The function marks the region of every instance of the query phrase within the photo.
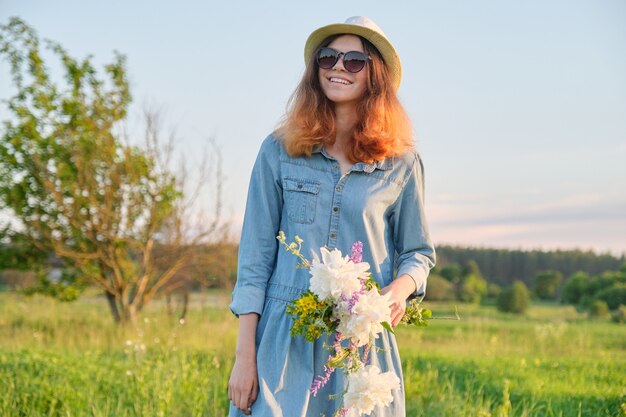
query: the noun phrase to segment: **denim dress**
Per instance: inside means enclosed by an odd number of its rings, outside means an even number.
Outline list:
[[[254,313],[260,314],[256,335],[256,342],[259,394],[250,411],[254,417],[331,417],[341,405],[346,380],[341,369],[336,370],[326,385],[313,397],[310,392],[311,385],[317,376],[324,376],[324,366],[330,354],[326,347],[334,342],[332,336],[319,338],[315,343],[306,342],[302,336],[292,337],[290,331],[293,321],[285,312],[285,306],[309,287],[309,270],[297,268],[298,258],[281,248],[276,238],[279,231],[283,230],[289,243],[297,235],[303,239],[302,254],[310,260],[320,247],[337,248],[345,255],[349,254],[353,242],[363,242],[363,260],[369,263],[373,278],[384,288],[397,276],[408,273],[417,283],[415,296],[423,296],[429,271],[435,264],[435,252],[430,239],[423,206],[423,166],[416,152],[411,151],[401,157],[389,158],[371,163],[356,163],[342,176],[339,163],[320,146],[316,147],[310,157],[292,157],[287,154],[280,139],[272,133],[263,141],[252,172],[239,250],[238,274],[229,309],[236,315]],[[378,365],[382,372],[393,371],[401,381],[400,388],[393,393],[393,402],[386,408],[377,407],[370,415],[380,417],[404,417],[406,413],[401,364],[395,336],[385,330],[376,340],[369,363]],[[231,404],[229,417],[244,415]]]

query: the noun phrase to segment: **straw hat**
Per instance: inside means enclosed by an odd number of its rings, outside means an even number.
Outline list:
[[[352,34],[360,36],[371,42],[381,54],[385,64],[388,68],[396,92],[400,84],[402,71],[399,57],[395,49],[383,32],[373,21],[366,17],[362,16],[354,16],[349,18],[343,23],[332,24],[319,28],[311,33],[306,41],[304,53],[306,63],[322,41],[331,35],[342,34]]]

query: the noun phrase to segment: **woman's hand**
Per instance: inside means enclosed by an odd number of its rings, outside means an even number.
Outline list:
[[[258,375],[256,359],[255,334],[259,317],[256,313],[239,315],[239,326],[235,360],[231,374],[228,387],[228,396],[234,406],[243,411],[244,415],[251,415],[250,408],[257,398],[258,390]]]
[[[256,362],[256,353],[253,351],[243,354],[237,355],[235,361],[231,374],[228,387],[228,394],[229,398],[235,407],[243,411],[244,415],[251,415],[250,408],[257,398],[258,390],[258,378]]]
[[[406,301],[411,294],[416,290],[415,282],[409,275],[405,274],[399,277],[398,277],[387,286],[381,289],[381,294],[385,294],[391,292],[391,297],[392,301],[390,305],[391,309],[391,326],[396,327],[400,322],[406,310]]]

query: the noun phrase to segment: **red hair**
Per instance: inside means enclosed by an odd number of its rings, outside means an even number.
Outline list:
[[[344,151],[347,157],[352,163],[361,162],[370,162],[402,154],[413,147],[412,130],[409,119],[396,94],[387,69],[377,49],[368,41],[361,38],[364,48],[370,55],[372,59],[366,68],[369,72],[367,88],[357,107],[358,120],[348,144]],[[303,77],[290,99],[285,117],[276,132],[283,140],[287,153],[291,156],[311,156],[314,145],[334,143],[336,133],[334,103],[327,98],[321,88],[318,75],[318,64],[312,55],[308,61]],[[321,45],[326,46],[339,35],[335,35],[326,39]]]

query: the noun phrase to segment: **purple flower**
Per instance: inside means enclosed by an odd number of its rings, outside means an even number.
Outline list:
[[[352,253],[349,257],[350,260],[355,263],[359,263],[362,262],[362,254],[363,246],[361,241],[357,241],[352,245],[351,250]]]
[[[353,310],[353,309],[360,297],[360,296],[366,292],[365,288],[364,287],[359,291],[355,292],[349,300],[345,300],[348,302],[348,309],[352,314]]]
[[[316,396],[319,390],[324,387],[330,378],[335,369],[336,368],[325,366],[324,367],[325,372],[325,376],[319,376],[314,381],[311,386],[310,391],[313,396]],[[329,356],[329,360],[333,357],[331,356],[333,355]]]
[[[365,366],[367,364],[369,357],[371,346],[370,344],[367,344],[364,349],[363,352],[362,362]]]
[[[325,376],[318,376],[314,381],[311,386],[310,391],[313,396],[316,396],[319,390],[324,387],[330,378],[335,369],[334,367],[330,367],[325,365],[324,368],[325,372]],[[339,353],[341,349],[341,342],[343,339],[343,335],[337,331],[335,335],[335,340],[333,344],[333,347],[336,353]],[[332,359],[333,355],[329,355],[328,362]]]

